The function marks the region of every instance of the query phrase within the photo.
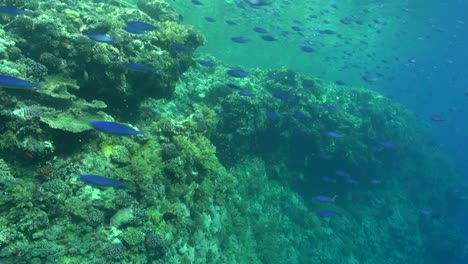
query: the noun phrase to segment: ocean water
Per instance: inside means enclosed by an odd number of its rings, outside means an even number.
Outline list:
[[[467,188],[468,170],[468,75],[468,18],[466,1],[390,1],[192,0],[93,0],[67,1],[40,0],[5,0],[0,2],[0,263],[138,263],[393,264],[468,264]]]

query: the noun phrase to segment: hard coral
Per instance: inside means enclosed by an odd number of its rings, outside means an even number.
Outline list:
[[[131,246],[135,246],[141,243],[145,240],[145,234],[137,228],[131,227],[129,227],[123,234],[123,239],[127,244]]]
[[[89,226],[96,227],[102,224],[104,224],[103,223],[105,219],[104,214],[105,213],[99,210],[93,210],[89,212],[86,217],[86,222]]]
[[[160,258],[164,257],[167,253],[167,244],[165,239],[160,235],[156,233],[150,233],[146,234],[145,244],[148,254],[156,258]]]
[[[126,255],[127,251],[124,245],[120,243],[117,243],[109,245],[106,250],[106,255],[107,259],[115,261],[120,261],[124,259]]]
[[[158,21],[167,21],[167,20],[179,22],[180,18],[177,14],[174,8],[172,8],[169,4],[162,0],[137,0],[137,4],[138,8],[144,12],[149,16],[154,19]]]

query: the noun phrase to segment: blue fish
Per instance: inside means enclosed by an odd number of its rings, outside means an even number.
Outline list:
[[[225,22],[230,26],[236,26],[237,24],[237,23],[231,20],[226,20]]]
[[[346,171],[340,170],[336,170],[335,173],[336,175],[344,177],[349,177],[352,175]]]
[[[277,41],[278,40],[274,37],[270,35],[262,35],[261,38],[266,41],[273,42],[273,41]]]
[[[328,35],[335,35],[336,33],[336,31],[328,29],[324,30],[319,30],[320,35],[321,34]]]
[[[320,108],[320,110],[325,111],[336,111],[337,109],[337,107],[333,105],[322,105],[318,108]]]
[[[337,196],[336,195],[332,197],[320,195],[316,196],[313,196],[314,200],[321,202],[330,203],[334,202]]]
[[[128,184],[114,179],[102,176],[87,174],[89,175],[82,175],[81,174],[80,179],[87,183],[103,187],[112,187],[123,188],[127,187]]]
[[[0,87],[16,89],[36,89],[40,88],[40,84],[34,83],[14,77],[6,75],[0,74]]]
[[[377,184],[375,185],[380,184],[382,183],[382,180],[378,179],[371,179],[371,181],[369,181],[373,184]]]
[[[334,84],[341,85],[345,85],[346,83],[342,80],[338,80],[334,82],[336,83]]]
[[[227,87],[235,90],[241,90],[241,87],[238,85],[231,83],[226,84]]]
[[[246,2],[252,6],[254,7],[258,7],[262,6],[271,5],[271,2],[267,0],[245,0],[245,2]]]
[[[211,17],[205,17],[205,20],[208,22],[213,23],[217,21],[213,18]]]
[[[327,131],[327,135],[334,138],[340,138],[344,137],[344,134],[338,132],[332,131],[328,132]]]
[[[150,72],[155,70],[150,66],[145,64],[144,64],[132,62],[128,62],[130,63],[127,63],[127,68],[135,71],[144,72]]]
[[[301,50],[304,52],[311,53],[311,52],[315,52],[316,50],[313,48],[309,46],[301,46]]]
[[[423,208],[419,210],[420,213],[424,215],[432,215],[433,213],[434,212],[430,209],[427,208]]]
[[[201,1],[197,0],[192,0],[192,3],[195,5],[204,5]]]
[[[251,40],[250,38],[243,36],[235,36],[237,37],[233,37],[230,39],[234,42],[243,44],[246,43],[250,42]]]
[[[123,29],[128,32],[134,34],[143,34],[147,32],[148,31],[138,29],[127,25],[127,27],[126,25]]]
[[[397,146],[391,142],[386,141],[382,141],[378,143],[381,144],[379,145],[387,149],[397,149]]]
[[[253,30],[258,33],[263,33],[261,34],[265,33],[269,33],[267,32],[269,31],[261,27],[254,27]]]
[[[331,210],[321,210],[316,212],[319,217],[325,217],[323,218],[333,217],[339,215],[339,213],[335,211]]]
[[[324,181],[330,183],[336,183],[336,179],[332,178],[334,177],[327,176],[323,176],[322,179]]]
[[[232,70],[228,70],[227,73],[228,74],[233,77],[240,78],[244,78],[249,76],[249,73],[241,69],[230,69]]]
[[[292,26],[291,29],[298,32],[305,31],[305,27],[303,26]]]
[[[292,95],[288,93],[279,91],[280,92],[275,92],[271,95],[274,97],[283,101],[290,101],[297,100],[301,97],[294,95]]]
[[[7,15],[12,15],[16,16],[17,15],[21,15],[26,13],[26,11],[13,6],[0,6],[0,13],[9,14]]]
[[[240,95],[245,96],[250,96],[248,97],[255,95],[251,92],[246,90],[240,90],[239,93]]]
[[[328,160],[332,159],[332,156],[330,154],[326,153],[320,153],[319,156],[321,159]]]
[[[96,130],[109,134],[116,135],[120,135],[124,136],[129,135],[137,135],[142,134],[145,132],[137,130],[129,126],[122,124],[110,121],[94,121],[90,123]]]
[[[302,81],[302,85],[307,88],[314,88],[315,86],[315,82],[311,80],[306,79]]]
[[[272,111],[268,111],[267,110],[266,115],[268,119],[273,119],[271,120],[275,119],[280,118],[280,115],[277,113]]]
[[[175,50],[178,51],[189,51],[190,49],[184,45],[182,44],[175,43],[174,45],[173,43],[171,47]]]
[[[115,39],[109,36],[102,34],[88,34],[87,36],[91,39],[97,42],[108,43],[113,43],[118,42]]]
[[[212,61],[208,60],[198,60],[197,62],[201,65],[207,67],[211,67],[209,68],[216,66],[216,63]]]
[[[158,27],[148,23],[141,21],[127,21],[126,23],[128,27],[129,27],[140,30],[144,31],[148,31],[157,30],[158,28]]]

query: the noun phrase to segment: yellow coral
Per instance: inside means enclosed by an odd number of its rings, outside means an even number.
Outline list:
[[[102,153],[108,158],[112,155],[113,151],[113,149],[112,145],[107,142],[102,142],[100,145]]]

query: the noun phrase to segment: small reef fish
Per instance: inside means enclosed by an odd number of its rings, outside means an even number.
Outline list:
[[[204,17],[204,19],[208,22],[213,23],[217,21],[213,18],[211,17]]]
[[[314,81],[305,79],[305,80],[302,81],[303,88],[304,87],[309,88],[313,88],[315,87],[315,83]]]
[[[332,183],[336,183],[336,179],[332,178],[334,177],[327,176],[323,176],[322,179],[324,182]]]
[[[212,67],[216,66],[216,63],[212,61],[208,60],[200,60],[196,61],[199,62],[197,63],[203,66],[211,68]]]
[[[382,183],[382,180],[378,179],[371,179],[370,183],[371,182],[373,184],[377,185]]]
[[[127,21],[126,23],[127,27],[128,27],[143,31],[148,31],[157,30],[158,28],[158,27],[148,23],[141,21]]]
[[[87,183],[103,187],[112,187],[123,188],[127,187],[128,184],[124,182],[110,178],[102,176],[88,174],[86,175],[82,175],[81,174],[80,179]]]
[[[189,51],[190,49],[184,45],[183,44],[175,43],[174,45],[173,43],[171,47],[175,50],[178,51]]]
[[[138,29],[132,27],[127,25],[127,27],[126,25],[123,29],[128,32],[134,34],[145,34],[147,31],[142,30]]]
[[[332,197],[320,195],[316,196],[313,196],[314,200],[321,202],[330,203],[334,202],[337,196],[338,195],[336,195]]]
[[[239,94],[243,96],[247,96],[249,97],[255,95],[251,92],[246,90],[241,90],[240,89]]]
[[[275,119],[280,118],[280,114],[277,113],[272,111],[267,111],[266,114],[267,118],[272,120]]]
[[[14,77],[2,74],[0,74],[0,87],[15,89],[26,89],[24,90],[32,89],[36,89],[40,88],[40,84],[34,83],[24,80]]]
[[[265,41],[274,42],[272,41],[277,41],[277,38],[274,37],[270,35],[262,35],[261,38]]]
[[[444,117],[440,115],[432,115],[430,118],[431,120],[437,122],[441,122],[446,121],[445,117]]]
[[[224,21],[230,26],[236,26],[237,24],[235,21],[229,20]]]
[[[379,145],[386,149],[397,149],[397,146],[391,142],[386,141],[383,141],[379,142]]]
[[[341,170],[337,170],[336,169],[335,174],[342,177],[350,177],[351,175],[349,172]]]
[[[433,211],[432,210],[427,208],[422,208],[424,209],[420,209],[419,212],[424,215],[432,215],[433,213]]]
[[[309,46],[301,46],[301,50],[304,52],[309,53],[317,51],[313,48]]]
[[[115,39],[109,36],[102,34],[88,34],[87,36],[91,39],[97,42],[108,43],[113,43],[118,42]]]
[[[253,30],[258,33],[268,33],[268,30],[264,29],[266,28],[258,27],[254,27]]]
[[[267,0],[245,0],[245,2],[246,2],[250,5],[256,7],[262,6],[271,5],[271,2]]]
[[[243,36],[235,36],[237,37],[232,37],[231,39],[233,42],[242,44],[250,42],[251,40],[250,38]]]
[[[327,132],[327,135],[334,138],[340,138],[344,137],[344,134],[339,133],[334,131],[329,131],[331,132]]]
[[[316,212],[317,216],[321,217],[326,218],[337,216],[341,213],[338,213],[338,212],[331,210],[321,210]]]
[[[326,153],[320,153],[319,156],[321,159],[328,160],[332,159],[332,156],[330,154]]]
[[[155,70],[150,66],[145,64],[144,64],[132,62],[128,62],[130,63],[127,63],[127,68],[131,70],[142,72],[151,72]]]
[[[238,85],[231,83],[226,84],[227,87],[235,90],[241,90],[241,87]]]
[[[137,130],[129,126],[122,124],[110,121],[94,121],[90,124],[97,130],[108,134],[125,136],[130,135],[137,135],[144,134],[144,132],[142,131]]]
[[[249,76],[249,73],[241,69],[232,69],[227,71],[227,74],[233,77],[240,78],[244,78]]]
[[[0,6],[0,13],[6,14],[9,15],[13,15],[13,16],[25,14],[26,12],[25,10],[17,8],[18,7],[10,6]]]
[[[200,1],[196,0],[192,0],[192,3],[195,5],[205,5]]]

